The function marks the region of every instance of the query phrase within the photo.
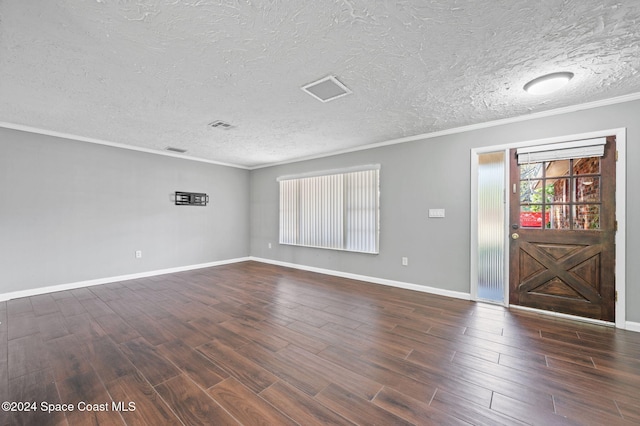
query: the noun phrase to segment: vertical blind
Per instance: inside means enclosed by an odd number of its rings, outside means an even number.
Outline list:
[[[311,175],[282,177],[278,179],[280,190],[280,228],[279,243],[284,244],[295,245],[378,254],[379,228],[379,165],[358,167],[355,171],[335,172],[327,172]]]

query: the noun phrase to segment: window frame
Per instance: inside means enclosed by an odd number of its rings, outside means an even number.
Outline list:
[[[346,168],[312,172],[278,177],[279,189],[279,243],[285,245],[308,247],[369,254],[379,254],[380,216],[380,164],[370,164]]]

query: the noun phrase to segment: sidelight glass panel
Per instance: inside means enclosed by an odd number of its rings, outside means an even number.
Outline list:
[[[505,245],[504,193],[505,159],[504,152],[479,154],[478,165],[478,297],[480,299],[502,303],[504,299],[504,282],[505,278],[504,269]]]

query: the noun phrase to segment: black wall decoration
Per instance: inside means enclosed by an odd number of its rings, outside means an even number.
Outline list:
[[[209,197],[207,194],[203,193],[183,192],[177,191],[175,193],[175,205],[185,205],[202,206],[206,206],[209,201]]]

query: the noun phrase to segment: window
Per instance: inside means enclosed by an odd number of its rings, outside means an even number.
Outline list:
[[[286,176],[278,178],[280,190],[280,228],[279,243],[285,244],[377,254],[379,242],[379,165],[370,165],[350,169],[293,176]]]
[[[520,149],[517,152],[520,171],[520,226],[524,228],[533,228],[567,230],[600,230],[601,196],[601,158],[604,154],[606,137],[584,141],[579,141],[561,144]]]

